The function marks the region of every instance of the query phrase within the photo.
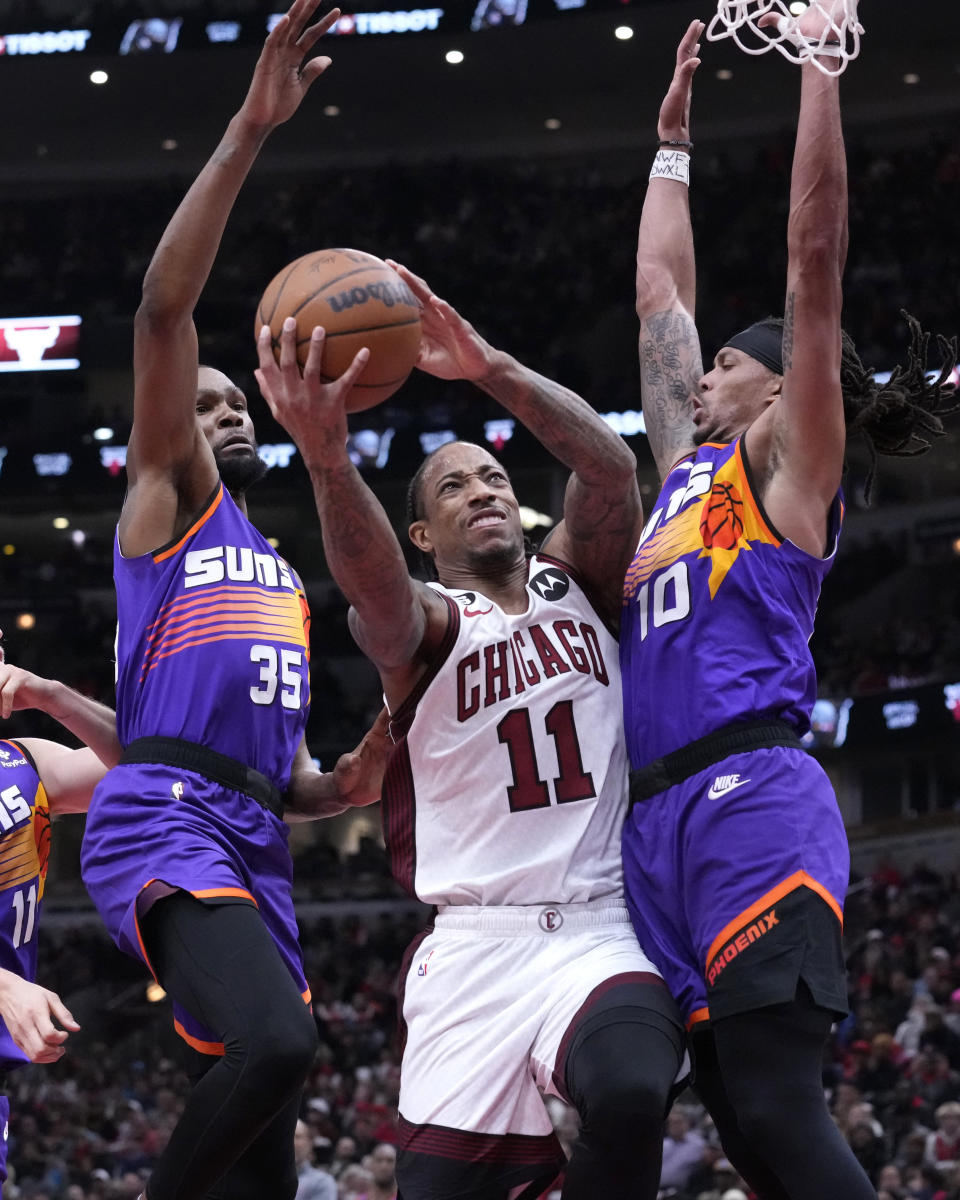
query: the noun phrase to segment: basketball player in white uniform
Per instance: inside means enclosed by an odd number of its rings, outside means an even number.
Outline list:
[[[353,635],[379,668],[396,743],[383,792],[384,827],[395,877],[437,911],[434,921],[409,950],[401,972],[403,1033],[398,1176],[402,1200],[511,1200],[538,1196],[565,1164],[542,1098],[553,1094],[577,1106],[582,1130],[565,1173],[563,1200],[653,1200],[658,1190],[664,1114],[683,1056],[681,1019],[659,975],[637,946],[623,898],[619,837],[628,801],[616,629],[624,574],[638,539],[642,517],[632,452],[583,400],[496,351],[418,277],[397,268],[424,305],[420,368],[443,378],[468,378],[506,407],[571,470],[562,520],[542,553],[527,557],[517,499],[503,468],[487,450],[468,443],[447,443],[425,460],[409,488],[409,536],[434,566],[440,582],[426,585],[411,578],[388,517],[347,457],[345,408],[319,390],[324,333],[315,330],[302,380],[296,364],[295,331],[285,327],[277,366],[267,334],[260,337],[258,383],[274,414],[296,440],[311,473],[329,567],[350,603]]]

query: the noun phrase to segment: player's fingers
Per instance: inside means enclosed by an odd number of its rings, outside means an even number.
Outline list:
[[[264,323],[260,329],[257,339],[257,350],[260,370],[268,377],[276,368],[276,362],[272,342],[272,333],[270,327]]]
[[[339,22],[341,12],[340,8],[333,8],[319,20],[304,30],[297,40],[297,47],[305,53],[325,34]]]
[[[280,352],[279,365],[282,373],[288,375],[293,371],[297,370],[297,347],[296,343],[297,331],[297,323],[295,318],[289,316],[284,319],[280,337]]]
[[[58,1023],[66,1030],[70,1032],[78,1032],[81,1027],[61,999],[54,993],[48,993],[48,1000],[51,1012]],[[61,1041],[66,1040],[67,1034],[63,1033]]]
[[[425,304],[429,302],[433,294],[431,289],[424,279],[415,274],[406,267],[396,261],[388,259],[387,264],[400,275],[421,302]]]
[[[305,65],[300,72],[300,79],[304,88],[307,88],[332,65],[332,60],[327,56],[318,56]]]
[[[304,367],[304,379],[318,379],[322,377],[322,363],[325,344],[325,329],[321,326],[316,326],[311,333],[310,343],[307,357]]]
[[[356,354],[353,360],[346,370],[341,376],[338,382],[343,388],[348,389],[352,386],[366,365],[370,356],[370,350],[366,347],[362,347]]]
[[[7,719],[11,716],[13,703],[13,697],[14,691],[12,677],[3,682],[0,688],[0,715],[3,719]]]

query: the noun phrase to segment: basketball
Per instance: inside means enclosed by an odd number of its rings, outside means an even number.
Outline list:
[[[419,353],[421,331],[419,303],[408,287],[388,265],[372,254],[350,249],[327,249],[306,254],[285,266],[266,287],[257,309],[255,337],[263,325],[270,325],[274,353],[279,357],[279,338],[285,318],[296,318],[297,354],[301,369],[306,362],[312,330],[317,326],[325,328],[324,380],[335,379],[347,369],[359,348],[369,347],[370,357],[348,397],[346,407],[350,412],[371,408],[391,396],[409,376]]]

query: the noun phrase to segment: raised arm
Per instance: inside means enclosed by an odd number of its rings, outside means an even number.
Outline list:
[[[764,505],[772,522],[783,535],[811,553],[822,555],[826,547],[826,517],[841,481],[846,435],[840,379],[842,279],[848,244],[847,172],[840,114],[838,77],[824,75],[812,63],[802,66],[800,111],[792,173],[788,230],[788,264],[783,339],[783,396],[747,434],[747,449],[756,470]],[[801,35],[819,36],[825,16],[812,6],[798,23]]]
[[[468,379],[508,410],[572,473],[566,489],[563,520],[549,537],[549,553],[568,563],[586,578],[611,617],[619,617],[623,576],[635,550],[642,526],[642,513],[634,454],[622,440],[580,396],[526,367],[507,354],[494,349],[447,302],[434,295],[426,282],[405,268],[391,263],[422,302],[423,339],[418,368],[444,379]]]
[[[242,184],[268,134],[295,112],[309,87],[331,62],[320,56],[302,66],[304,56],[340,14],[336,8],[315,24],[309,24],[318,0],[296,0],[267,37],[244,102],[230,122],[223,139],[181,202],[163,235],[147,271],[134,327],[134,423],[126,460],[130,486],[120,525],[121,544],[127,556],[148,552],[173,537],[215,487],[218,475],[213,455],[195,420],[199,345],[192,315],[210,271],[228,218]]]
[[[674,75],[660,110],[657,133],[661,143],[682,143],[662,146],[645,195],[638,238],[636,281],[636,305],[641,324],[639,348],[643,410],[648,438],[662,480],[682,456],[694,450],[693,399],[703,373],[699,340],[694,320],[696,292],[695,261],[687,182],[682,181],[689,167],[691,93],[703,23],[695,19],[688,28],[678,48]]]
[[[118,762],[121,750],[116,731],[115,713],[104,705],[69,688],[58,681],[43,678],[3,661],[0,650],[0,715],[5,721],[16,711],[36,709],[47,713],[86,744],[86,748],[72,749],[46,739],[24,738],[17,739],[33,756],[53,815],[86,811],[94,788],[109,768]]]
[[[422,659],[446,628],[446,605],[432,590],[410,578],[400,544],[384,510],[351,461],[347,451],[346,397],[367,360],[369,351],[361,349],[346,372],[331,384],[322,383],[323,329],[314,329],[302,378],[296,360],[296,322],[288,317],[281,332],[279,365],[272,352],[269,327],[264,327],[258,340],[259,367],[255,376],[272,413],[297,444],[309,472],[322,531],[324,550],[331,574],[351,606],[350,625],[358,644],[379,669],[390,706],[404,697],[422,668]]]

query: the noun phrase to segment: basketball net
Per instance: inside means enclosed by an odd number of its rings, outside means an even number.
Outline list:
[[[747,54],[760,55],[774,48],[790,61],[798,64],[810,62],[826,75],[841,75],[850,61],[858,56],[863,28],[857,20],[857,0],[812,0],[809,7],[818,9],[825,18],[825,25],[820,37],[805,37],[799,30],[799,16],[792,14],[784,0],[718,0],[718,9],[706,31],[707,40],[718,41],[731,36],[739,48]],[[759,19],[768,14],[773,14],[778,18],[775,24],[759,27]]]

